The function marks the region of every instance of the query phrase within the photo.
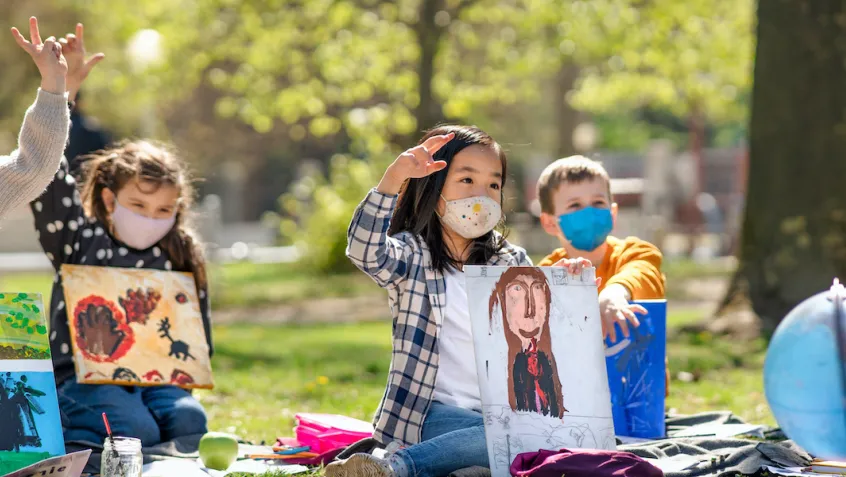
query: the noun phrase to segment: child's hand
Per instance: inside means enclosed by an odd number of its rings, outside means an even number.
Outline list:
[[[422,144],[407,150],[401,154],[397,158],[387,169],[377,189],[381,192],[389,194],[394,194],[398,193],[403,183],[410,178],[422,178],[444,169],[447,165],[445,161],[435,161],[432,156],[441,148],[454,138],[454,133],[430,137]]]
[[[665,357],[665,398],[669,397],[670,381],[670,374],[668,364],[668,359],[669,358]]]
[[[583,269],[591,267],[592,263],[588,260],[584,258],[576,258],[572,259],[564,258],[554,264],[553,266],[560,267],[565,267],[568,269],[568,273],[572,275],[577,275],[581,274]],[[597,287],[601,284],[601,278],[596,276],[595,282]]]
[[[647,310],[640,305],[628,303],[629,293],[627,289],[621,285],[613,284],[604,289],[599,295],[599,300],[600,312],[602,320],[603,338],[610,336],[612,343],[617,341],[616,330],[614,326],[615,323],[619,324],[625,337],[629,337],[629,322],[633,327],[638,327],[640,323],[635,313],[646,314]]]
[[[67,81],[67,87],[70,101],[74,99],[81,85],[95,65],[105,58],[104,53],[97,53],[86,60],[86,53],[84,41],[84,29],[82,23],[77,23],[75,34],[68,34],[63,38],[59,40],[62,46],[62,50],[68,64]]]
[[[62,47],[52,36],[42,43],[36,17],[30,17],[30,36],[31,42],[24,38],[17,28],[12,27],[11,32],[19,46],[31,56],[37,67],[42,77],[41,87],[43,91],[55,94],[64,94],[66,85],[66,77],[68,70],[68,66],[62,54]]]

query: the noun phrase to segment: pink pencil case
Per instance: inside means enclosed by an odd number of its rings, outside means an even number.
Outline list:
[[[320,453],[348,446],[361,440],[371,437],[374,431],[372,424],[356,419],[345,416],[333,414],[322,414],[302,413],[295,416],[298,424],[295,430],[296,439],[300,444],[309,446],[311,452]]]

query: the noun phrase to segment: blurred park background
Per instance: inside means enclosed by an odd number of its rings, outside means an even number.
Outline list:
[[[38,17],[43,36],[64,34],[83,21],[89,51],[107,54],[83,86],[79,122],[109,138],[150,137],[173,142],[193,166],[199,181],[198,223],[209,248],[215,327],[215,391],[201,392],[214,426],[258,441],[289,433],[293,413],[308,410],[338,412],[369,420],[383,392],[390,356],[390,325],[385,293],[344,258],[346,226],[357,203],[378,181],[386,164],[438,122],[475,123],[507,148],[509,163],[506,210],[512,240],[539,260],[557,245],[539,227],[534,185],[541,170],[556,158],[578,153],[601,160],[613,178],[612,190],[622,211],[615,235],[637,235],[662,247],[669,290],[671,391],[668,406],[682,413],[726,408],[753,422],[774,423],[764,401],[761,373],[767,331],[795,303],[828,283],[838,266],[820,266],[841,250],[843,240],[825,249],[831,231],[797,210],[817,213],[819,194],[842,197],[842,189],[808,190],[806,200],[786,196],[806,194],[800,184],[789,185],[813,158],[799,155],[783,161],[763,149],[790,152],[762,134],[748,143],[756,47],[756,4],[751,0],[135,0],[4,0],[0,5],[2,24],[22,28],[31,14]],[[800,52],[811,42],[823,49],[842,26],[840,7],[807,6],[807,1],[757,9],[758,21],[768,15],[788,51],[791,38],[812,35],[768,66],[773,72],[802,71],[802,61],[825,61]],[[28,210],[19,210],[0,228],[0,289],[49,293],[52,274],[38,247]],[[0,54],[0,108],[0,149],[13,150],[22,114],[34,96],[38,72],[8,36]],[[813,148],[825,138],[779,133],[774,135],[808,148],[814,157],[839,158],[835,149]],[[801,4],[820,23],[784,29]],[[761,228],[793,237],[792,242],[765,239]],[[755,223],[757,236],[748,232],[750,214],[772,214]],[[760,110],[751,122],[783,119]],[[797,93],[793,105],[820,105]],[[843,109],[827,118],[826,127],[842,120]],[[821,126],[798,113],[793,122]],[[821,158],[808,173],[824,175]],[[779,303],[762,316],[763,301]],[[820,249],[818,261],[802,255]],[[813,92],[821,82],[800,88]]]

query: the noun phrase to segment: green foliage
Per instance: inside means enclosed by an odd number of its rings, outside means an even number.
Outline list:
[[[353,269],[352,263],[344,256],[347,242],[346,232],[351,218],[356,207],[370,189],[376,184],[379,174],[371,163],[343,155],[335,155],[331,161],[328,177],[318,172],[306,176],[296,182],[288,193],[284,194],[280,200],[283,210],[290,216],[283,219],[280,226],[282,235],[295,243],[302,255],[302,264],[317,272],[337,272]]]
[[[605,60],[588,66],[572,98],[577,108],[605,112],[646,105],[666,110],[684,118],[695,112],[711,120],[726,121],[744,120],[747,114],[747,104],[742,99],[751,86],[751,66],[754,49],[753,25],[754,19],[754,2],[750,0],[731,2],[654,0],[649,2],[619,2],[621,19],[611,37],[618,49],[609,51]]]

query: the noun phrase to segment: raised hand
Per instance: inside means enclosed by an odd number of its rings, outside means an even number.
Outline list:
[[[422,178],[444,169],[448,164],[444,161],[434,161],[433,155],[455,137],[451,134],[432,136],[421,144],[405,151],[388,167],[382,180],[377,188],[381,193],[396,194],[407,179],[414,178]]]
[[[54,37],[50,37],[46,41],[42,42],[36,17],[30,17],[30,41],[26,40],[16,27],[12,27],[11,32],[19,46],[30,55],[37,67],[42,77],[41,90],[55,94],[64,94],[66,86],[66,78],[68,71],[68,65],[62,53],[62,47],[60,43],[56,42]]]
[[[69,95],[69,99],[74,100],[81,85],[87,77],[93,67],[105,58],[104,53],[98,53],[86,59],[86,53],[84,41],[84,29],[83,24],[79,23],[76,26],[75,34],[68,34],[59,40],[62,47],[62,51],[67,61],[68,66],[67,79],[67,87]]]

